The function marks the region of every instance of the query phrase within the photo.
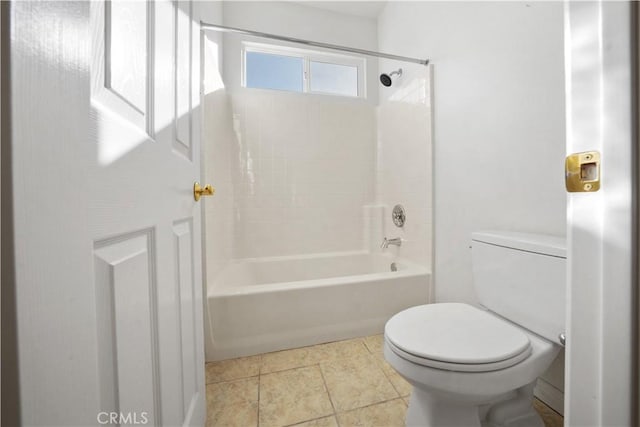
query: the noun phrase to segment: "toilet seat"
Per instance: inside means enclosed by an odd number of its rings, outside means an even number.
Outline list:
[[[516,365],[531,355],[531,348],[529,348],[518,355],[512,358],[492,363],[482,364],[465,364],[444,362],[415,356],[400,349],[387,340],[387,343],[393,352],[404,359],[423,366],[438,369],[461,372],[488,372],[507,368]]]
[[[446,370],[464,372],[487,372],[510,367],[527,358],[531,353],[531,344],[527,335],[517,327],[485,311],[467,304],[453,303],[441,303],[412,307],[397,314],[388,321],[385,327],[385,338],[391,350],[399,356],[416,364]]]

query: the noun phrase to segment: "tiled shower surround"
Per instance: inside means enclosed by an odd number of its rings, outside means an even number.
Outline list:
[[[391,88],[381,88],[380,104],[377,108],[376,203],[387,207],[384,217],[383,230],[388,237],[401,237],[403,241],[402,247],[394,250],[404,258],[431,268],[432,204],[432,168],[431,119],[429,69],[421,65],[409,64],[402,64],[403,72],[401,79],[396,80]],[[393,225],[390,211],[396,203],[402,204],[408,214],[404,228],[400,229]],[[398,64],[394,61],[385,60],[380,63],[383,70],[389,70]]]
[[[233,170],[236,211],[235,220],[243,226],[236,228],[235,240],[238,258],[259,257],[354,250],[363,247],[361,208],[374,198],[375,136],[376,125],[374,108],[366,102],[333,96],[307,95],[265,90],[243,89],[232,95],[233,120],[237,147]]]
[[[216,197],[206,200],[206,217],[209,278],[232,259],[361,250],[378,250],[383,235],[404,238],[403,247],[387,249],[424,266],[430,267],[431,227],[431,156],[430,117],[426,90],[428,70],[423,66],[403,81],[397,80],[394,87],[383,89],[401,95],[385,99],[379,106],[362,99],[243,88],[222,89],[206,96],[206,126],[204,167],[207,179],[217,188]],[[396,229],[390,220],[391,210],[396,203],[404,204],[409,221],[403,230]]]

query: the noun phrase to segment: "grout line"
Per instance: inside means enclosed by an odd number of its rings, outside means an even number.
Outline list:
[[[327,394],[328,397],[333,410],[333,415],[336,421],[336,424],[340,427],[340,424],[337,416],[337,412],[328,386],[322,370],[321,363],[318,363],[317,365],[321,375]]]
[[[401,393],[391,380],[390,378],[384,370],[385,369],[379,368],[382,370],[383,374],[387,380],[391,385],[394,390],[398,395],[399,398],[402,398],[406,396],[401,395]],[[404,381],[404,378],[403,379]]]
[[[396,400],[400,400],[404,403],[405,403],[403,398],[401,397],[393,397],[395,398],[388,399],[363,406],[358,407],[344,411],[338,413],[343,414],[354,411],[367,408],[374,406],[391,402]],[[337,419],[337,415],[336,413],[336,417]]]
[[[374,362],[376,365],[382,372],[385,377],[391,385],[401,399],[402,399],[411,395],[403,396],[401,392],[395,385],[391,378],[387,373],[383,366],[385,362],[384,355],[380,361],[378,352],[373,352],[370,348],[369,350],[373,357],[374,355]],[[390,365],[389,366],[396,372],[394,368]],[[399,376],[405,381],[406,381],[401,375]],[[365,343],[366,346],[366,340],[362,339]]]
[[[326,415],[319,417],[306,420],[299,422],[294,423],[292,424],[288,424],[281,427],[290,427],[298,425],[304,423],[306,423],[319,420],[322,419],[332,417],[336,417],[335,414],[330,414],[332,415]]]
[[[206,386],[214,385],[218,385],[230,383],[243,380],[248,380],[250,379],[259,377],[259,375],[252,375],[250,376],[237,378],[221,381],[204,384],[206,389]]]
[[[265,375],[282,372],[290,370],[295,369],[313,366],[319,362],[314,363],[310,362],[304,362],[306,363],[300,365],[294,366],[289,366],[285,368],[278,368],[278,369],[267,372],[262,372],[262,366],[260,369],[260,375]]]
[[[221,361],[211,362],[205,362],[205,386],[212,384],[217,384],[237,380],[251,378],[256,376],[260,374],[260,368],[262,358],[262,354],[257,354],[259,355],[248,356],[230,359],[226,359]],[[241,359],[250,358],[253,357],[258,357],[258,374],[254,375],[241,376],[236,378],[223,380],[214,380],[207,383],[206,369],[208,365],[213,365],[220,364],[224,362],[236,361]]]
[[[399,398],[402,398],[406,396],[402,396],[400,391],[396,387],[391,379],[385,370],[374,355],[374,362],[377,367],[381,370],[384,376],[398,395]]]
[[[381,334],[375,334],[377,335],[372,335],[364,337],[362,339],[366,347],[370,354],[375,355],[376,355],[377,352],[376,352],[371,348],[369,346],[367,343],[367,342],[366,338],[375,337],[379,336]]]
[[[229,379],[222,380],[210,382],[205,384],[205,386],[209,385],[226,383],[239,380],[252,378],[257,376],[260,374],[255,374],[257,375],[251,375],[245,376]]]
[[[256,423],[256,427],[260,427],[260,396],[261,380],[262,376],[261,372],[262,368],[262,354],[260,354],[259,362],[258,377],[258,393],[257,406]]]

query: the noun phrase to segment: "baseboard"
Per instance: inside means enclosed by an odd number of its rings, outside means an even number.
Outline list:
[[[546,381],[539,378],[535,387],[534,391],[534,395],[540,400],[550,407],[555,411],[564,416],[564,393]]]

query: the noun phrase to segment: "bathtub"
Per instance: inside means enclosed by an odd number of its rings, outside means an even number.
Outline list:
[[[429,302],[430,273],[426,268],[401,259],[362,252],[337,253],[235,260],[225,267],[207,286],[207,309],[209,328],[206,358],[211,361],[256,354],[373,334],[382,333],[385,322],[395,313],[411,306]]]

